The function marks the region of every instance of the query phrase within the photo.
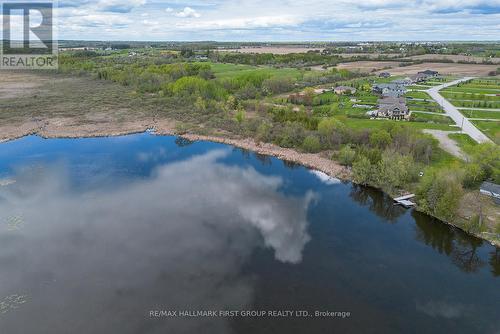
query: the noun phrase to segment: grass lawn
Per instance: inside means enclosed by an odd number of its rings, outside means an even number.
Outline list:
[[[483,100],[471,101],[449,100],[450,103],[459,108],[466,108],[493,109],[500,109],[500,101],[487,101]]]
[[[367,119],[360,119],[349,118],[342,120],[349,128],[356,129],[377,129],[384,128],[388,124],[401,124],[409,126],[413,128],[420,129],[433,129],[447,131],[455,131],[458,129],[456,127],[452,127],[444,124],[440,124],[420,122],[413,122],[399,121],[379,119],[375,120]]]
[[[444,97],[449,100],[467,100],[488,101],[500,101],[500,96],[496,96],[480,94],[470,93],[462,93],[442,91],[441,94]]]
[[[443,124],[454,124],[453,120],[450,117],[442,115],[435,115],[423,113],[416,112],[412,112],[411,119],[412,122],[429,122]]]
[[[425,93],[427,92],[417,91],[406,92],[406,97],[410,97],[418,99],[427,99],[432,101],[432,99],[429,94]]]
[[[492,110],[492,111],[472,110],[460,110],[460,112],[464,115],[469,118],[473,118],[492,119],[499,119],[500,121],[500,111],[496,111]]]
[[[468,135],[467,134],[453,133],[454,134],[449,134],[448,137],[456,142],[463,152],[470,154],[475,146],[479,144],[475,141]]]
[[[463,93],[484,94],[500,94],[500,87],[496,86],[492,86],[487,88],[476,88],[464,86],[456,87],[455,85],[454,87],[450,87],[443,90],[443,92],[456,92]]]
[[[497,143],[498,144],[500,144],[500,121],[472,121],[477,127],[491,139]]]

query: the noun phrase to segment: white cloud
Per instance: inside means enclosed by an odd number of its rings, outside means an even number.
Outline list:
[[[244,0],[236,2],[224,0],[213,0],[209,3],[199,0],[192,0],[188,3],[181,0],[167,2],[136,0],[126,2],[115,0],[102,0],[95,2],[83,0],[74,1],[72,7],[60,8],[60,15],[69,18],[58,28],[62,33],[61,39],[96,39],[96,36],[103,39],[172,40],[202,40],[206,39],[229,40],[331,40],[336,41],[347,40],[445,40],[498,39],[498,24],[500,16],[500,0],[423,0],[416,2],[397,0],[368,0],[364,1],[340,0],[331,5],[331,1],[321,0],[312,0],[305,2],[278,0]],[[89,22],[79,28],[80,33],[75,35],[65,29],[69,26],[76,26],[82,21],[77,18],[85,15],[88,19],[101,15],[103,11],[117,15],[131,22],[127,27],[120,26],[120,30],[107,34],[90,28]],[[147,14],[148,20],[159,22],[154,30],[149,29],[135,17]]]
[[[175,13],[175,16],[181,18],[197,18],[201,17],[201,14],[200,14],[195,10],[189,7],[185,7],[182,11]]]

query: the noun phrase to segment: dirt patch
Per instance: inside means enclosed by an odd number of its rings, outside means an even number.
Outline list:
[[[495,64],[500,64],[500,58],[491,58],[474,56],[456,55],[429,54],[421,55],[409,57],[404,59],[415,60],[439,60],[443,59],[450,60],[456,62],[464,61],[467,62],[475,62],[480,63],[484,61],[489,61]]]
[[[462,132],[453,132],[436,130],[424,129],[423,132],[433,135],[439,142],[439,146],[445,151],[459,158],[459,159],[466,160],[466,156],[461,150],[455,141],[448,137],[449,134],[458,133]]]
[[[416,74],[421,71],[424,71],[428,69],[438,71],[441,75],[462,76],[488,76],[489,72],[497,70],[498,65],[486,65],[466,64],[444,63],[424,63],[420,64],[402,67],[395,67],[390,70],[391,75],[411,75]]]
[[[387,71],[396,76],[401,76],[417,74],[419,72],[429,69],[437,71],[442,75],[461,76],[479,76],[477,77],[487,76],[491,71],[495,71],[498,66],[496,65],[470,64],[442,63],[425,63],[408,66],[400,67],[400,62],[394,61],[356,61],[358,62],[342,63],[337,65],[337,68],[342,69],[346,69],[352,71],[357,71],[366,73],[375,72],[379,73],[383,71]]]
[[[400,62],[388,61],[356,61],[358,62],[341,63],[337,65],[337,69],[346,69],[350,71],[357,71],[365,73],[370,73],[375,71],[394,68],[399,66]]]

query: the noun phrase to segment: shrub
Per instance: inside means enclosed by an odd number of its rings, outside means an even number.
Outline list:
[[[320,151],[321,149],[321,145],[319,139],[315,136],[310,135],[305,138],[302,144],[302,147],[304,151],[311,153],[316,153]]]
[[[353,172],[353,178],[354,182],[363,185],[367,185],[371,183],[373,178],[372,179],[374,169],[369,159],[361,155],[353,164],[352,170]]]
[[[483,170],[480,165],[475,163],[471,163],[466,166],[465,169],[464,177],[463,182],[463,186],[466,188],[473,188],[477,186],[484,180],[485,174]]]
[[[455,217],[458,206],[463,193],[461,181],[457,175],[456,171],[442,170],[442,171],[429,173],[424,176],[418,188],[417,193],[419,200],[420,207],[425,211],[429,213],[445,220],[451,220]]]
[[[356,151],[353,149],[348,145],[342,148],[338,155],[338,160],[342,165],[347,166],[352,166],[352,165],[355,160],[356,155]]]
[[[374,147],[380,148],[383,149],[390,145],[392,140],[391,135],[385,130],[381,129],[373,132],[370,136],[370,144]]]

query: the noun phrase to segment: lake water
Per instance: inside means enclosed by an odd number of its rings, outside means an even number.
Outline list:
[[[45,140],[37,137],[28,137],[0,145],[0,333],[121,333],[500,333],[500,250],[419,213],[393,206],[391,199],[377,191],[340,182],[299,166],[224,145],[204,142],[193,143],[176,138],[141,134],[114,138]],[[198,311],[214,311],[216,316],[204,312],[196,317],[190,315]]]

